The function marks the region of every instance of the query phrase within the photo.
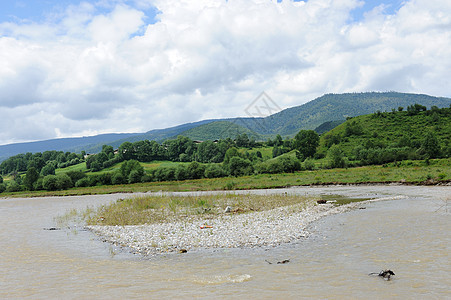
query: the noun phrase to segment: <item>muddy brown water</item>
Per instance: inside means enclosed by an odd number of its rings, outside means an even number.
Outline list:
[[[334,187],[295,188],[254,192],[259,193],[297,193],[303,195],[320,195],[331,200],[335,195],[358,198],[381,198],[386,200],[366,203],[365,208],[323,218],[310,226],[311,236],[293,243],[269,248],[237,249],[204,249],[181,254],[168,254],[147,258],[131,254],[101,241],[98,237],[71,224],[71,228],[51,231],[42,229],[58,226],[53,218],[73,208],[81,209],[106,203],[125,196],[119,195],[18,199],[0,199],[0,298],[114,299],[133,298],[231,298],[286,299],[290,298],[377,299],[387,298],[402,299],[450,299],[451,273],[450,253],[451,201],[445,202],[451,195],[451,187],[372,186]],[[367,276],[371,272],[378,272],[387,267],[397,273],[390,282],[375,276]],[[286,259],[291,261],[286,264],[275,264]]]

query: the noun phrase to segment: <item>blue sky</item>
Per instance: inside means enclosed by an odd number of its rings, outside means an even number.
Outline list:
[[[199,0],[109,0],[87,1],[63,0],[10,0],[0,2],[0,110],[2,117],[0,124],[0,144],[116,132],[141,132],[205,119],[246,116],[246,109],[263,90],[282,108],[299,105],[327,93],[378,91],[397,91],[451,97],[451,1],[433,0],[380,1],[344,0],[310,0],[306,1],[244,0],[215,1]]]
[[[135,1],[126,0],[112,1],[91,1],[69,0],[9,0],[0,2],[0,22],[45,22],[57,18],[70,6],[76,6],[83,2],[94,4],[97,13],[107,13],[118,3],[134,6],[140,6]],[[141,6],[141,7],[146,13],[148,23],[154,23],[157,10],[156,10],[151,6]]]
[[[0,22],[17,22],[18,20],[36,22],[41,22],[60,14],[70,5],[77,5],[84,1],[74,0],[9,0],[0,2]],[[352,21],[359,21],[363,19],[363,15],[377,6],[384,5],[386,14],[394,14],[401,6],[404,1],[398,0],[366,0],[362,6],[353,10],[352,13]],[[85,1],[83,2],[98,3],[100,4],[96,6],[99,13],[104,13],[109,11],[112,5],[103,5],[98,1]],[[156,10],[151,7],[146,10],[146,14],[149,18],[147,22],[151,23],[155,22]],[[132,1],[119,1],[131,5],[137,5]],[[278,0],[278,2],[282,2],[282,0]]]

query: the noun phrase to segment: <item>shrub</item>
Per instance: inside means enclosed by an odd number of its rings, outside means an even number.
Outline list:
[[[130,183],[136,183],[141,182],[143,175],[139,170],[132,170],[129,176],[128,181]]]
[[[239,176],[248,175],[252,174],[253,170],[253,166],[249,160],[234,156],[230,160],[228,165],[229,173],[230,175],[235,176]]]
[[[216,178],[225,177],[227,174],[225,170],[219,165],[213,164],[212,164],[208,166],[205,171],[205,177],[210,178]]]
[[[66,173],[70,178],[73,183],[74,183],[83,178],[87,176],[86,175],[84,172],[80,171],[68,171],[70,172],[66,172]]]
[[[196,162],[193,162],[189,164],[187,168],[187,174],[188,178],[193,179],[200,179],[204,177],[205,171],[205,166],[200,164]]]
[[[48,175],[43,178],[43,187],[45,190],[52,191],[57,190],[57,180],[55,175]]]
[[[56,188],[59,190],[64,190],[73,187],[73,184],[71,179],[68,175],[64,173],[65,174],[60,174],[56,176]]]
[[[3,193],[6,189],[6,187],[4,183],[0,183],[0,193]]]
[[[6,192],[17,192],[22,190],[22,188],[17,182],[13,181],[11,183],[10,182],[6,188]]]
[[[76,182],[75,185],[77,187],[86,187],[90,186],[90,181],[89,177],[85,177],[81,179]]]
[[[315,169],[315,165],[313,160],[309,158],[307,158],[304,162],[304,168],[307,170],[313,170]]]
[[[127,182],[125,180],[124,177],[121,172],[115,172],[112,176],[112,184],[114,185],[123,184]]]
[[[345,167],[345,161],[343,152],[338,145],[333,145],[328,151],[328,155],[330,166],[330,167],[335,168],[341,168]]]

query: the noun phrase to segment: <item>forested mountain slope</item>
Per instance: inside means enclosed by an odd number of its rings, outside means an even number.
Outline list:
[[[390,111],[399,107],[405,107],[417,103],[428,107],[435,106],[439,108],[451,106],[451,98],[435,97],[426,95],[391,92],[380,93],[376,92],[363,93],[327,94],[302,105],[286,109],[265,118],[239,118],[208,120],[184,124],[169,128],[152,130],[145,133],[119,134],[108,134],[89,137],[57,139],[37,142],[4,145],[0,145],[0,161],[16,154],[30,152],[43,152],[49,150],[79,152],[83,150],[89,153],[98,153],[105,143],[116,148],[126,141],[154,140],[159,142],[182,135],[198,140],[213,140],[231,136],[235,132],[239,134],[245,133],[256,139],[265,139],[279,134],[285,137],[293,137],[300,129],[316,129],[322,133],[332,128],[348,117],[370,114],[377,111]],[[228,127],[228,131],[224,131],[224,127]]]

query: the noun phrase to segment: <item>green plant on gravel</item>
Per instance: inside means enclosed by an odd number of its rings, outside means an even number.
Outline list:
[[[186,222],[198,218],[204,218],[205,213],[212,216],[223,214],[225,206],[230,206],[234,209],[232,213],[250,213],[256,211],[270,210],[279,207],[291,206],[301,204],[298,209],[302,209],[315,203],[314,199],[310,199],[302,196],[285,194],[281,195],[276,194],[270,195],[234,194],[220,194],[216,195],[206,195],[198,197],[190,196],[145,196],[119,200],[109,205],[100,206],[93,214],[92,211],[81,214],[86,216],[86,222],[91,225],[134,225],[150,223],[162,223],[177,220],[185,220]]]

